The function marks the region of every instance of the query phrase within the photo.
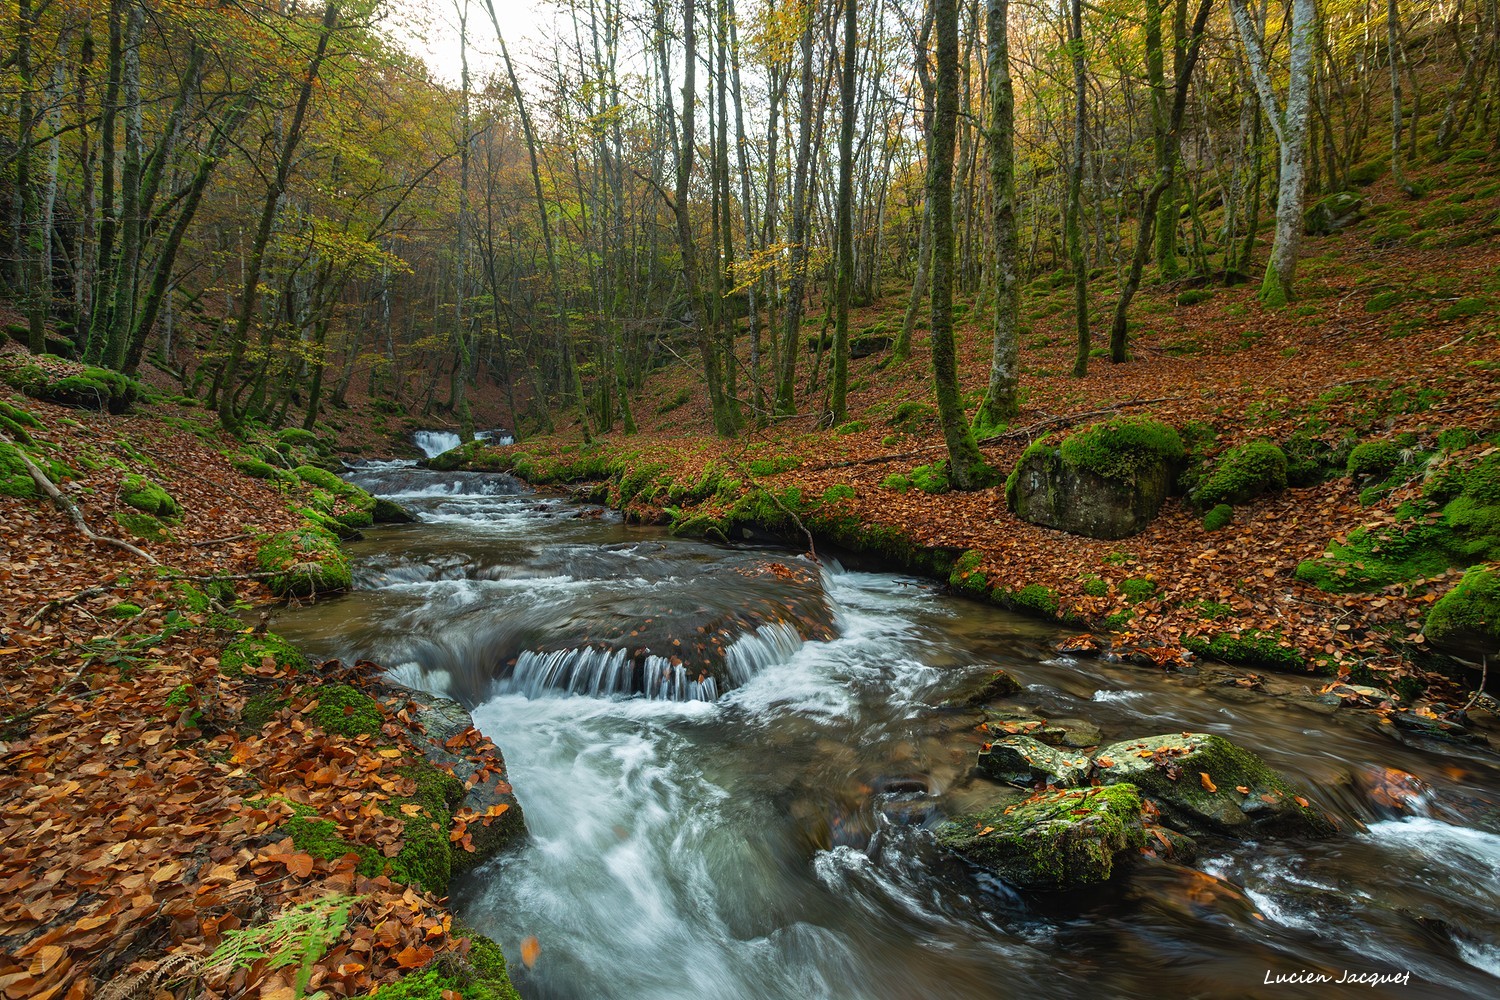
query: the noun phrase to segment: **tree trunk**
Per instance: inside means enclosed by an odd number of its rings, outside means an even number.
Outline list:
[[[1020,287],[1014,151],[1015,107],[1013,86],[1009,68],[1008,22],[1009,0],[988,0],[986,26],[990,123],[986,138],[992,202],[992,227],[995,244],[994,285],[995,311],[989,388],[977,416],[976,424],[988,431],[999,427],[1019,414]]]
[[[1128,309],[1139,286],[1151,242],[1151,228],[1154,222],[1159,238],[1163,217],[1157,210],[1157,203],[1174,185],[1175,168],[1179,158],[1175,154],[1157,159],[1157,175],[1142,201],[1138,218],[1138,233],[1130,268],[1124,281],[1115,308],[1111,328],[1111,362],[1120,364],[1128,359]],[[1183,54],[1176,64],[1174,85],[1170,107],[1165,110],[1164,130],[1168,135],[1167,144],[1173,151],[1177,148],[1191,76],[1198,56],[1213,0],[1201,0],[1189,38],[1176,41]],[[1159,21],[1159,0],[1147,0],[1148,23],[1154,15]],[[1178,210],[1173,206],[1170,220],[1164,223],[1176,227]],[[1171,251],[1175,263],[1175,240]],[[1157,247],[1161,253],[1162,245],[1158,238]]]
[[[1292,0],[1292,17],[1288,91],[1285,115],[1278,109],[1262,40],[1244,0],[1231,0],[1231,8],[1264,112],[1277,137],[1279,152],[1279,179],[1275,238],[1260,294],[1261,303],[1269,307],[1285,306],[1293,297],[1297,253],[1304,225],[1302,209],[1306,183],[1306,153],[1312,55],[1316,24],[1316,0]]]
[[[853,142],[856,116],[857,48],[856,0],[845,0],[843,67],[841,86],[841,115],[839,183],[837,203],[837,244],[838,266],[835,297],[835,328],[833,350],[833,376],[829,417],[831,426],[837,426],[847,421],[847,397],[849,348],[849,311],[854,274],[853,257]]]
[[[1073,375],[1080,378],[1086,375],[1089,356],[1091,351],[1087,294],[1088,272],[1082,241],[1081,210],[1081,194],[1086,148],[1086,85],[1082,25],[1082,0],[1072,0],[1069,21],[1069,43],[1073,72],[1075,113],[1065,227],[1065,233],[1073,276],[1075,316],[1077,345]]]
[[[794,176],[791,236],[791,263],[775,405],[775,412],[781,416],[796,413],[795,396],[796,363],[799,352],[798,338],[803,314],[808,250],[808,183],[811,166],[813,103],[813,12],[809,7],[800,14],[806,19],[801,38],[802,63],[799,114],[799,138]]]
[[[937,48],[937,87],[926,196],[932,205],[933,241],[930,339],[936,402],[949,456],[949,479],[955,489],[968,490],[986,485],[986,470],[962,406],[958,387],[953,311],[954,263],[953,178],[958,112],[959,69],[958,20],[955,0],[932,0]]]

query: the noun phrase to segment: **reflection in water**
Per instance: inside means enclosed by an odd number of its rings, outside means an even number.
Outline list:
[[[1306,706],[1114,664],[1053,658],[1050,628],[946,596],[921,581],[870,573],[755,574],[767,560],[798,567],[789,554],[719,549],[624,524],[611,515],[474,482],[389,467],[352,473],[419,509],[424,523],[377,531],[354,547],[359,590],[343,598],[285,612],[274,626],[320,653],[390,662],[402,680],[459,696],[503,749],[533,837],[523,849],[492,862],[455,889],[465,915],[514,955],[523,937],[537,935],[543,954],[535,969],[513,968],[527,998],[849,998],[1112,997],[1354,996],[1355,986],[1264,984],[1266,973],[1412,971],[1404,996],[1495,996],[1500,975],[1500,829],[1495,761],[1466,749],[1464,759],[1406,748],[1366,716],[1327,717]],[[933,852],[926,827],[993,794],[970,774],[980,715],[943,705],[966,681],[999,665],[1026,684],[1013,705],[1053,718],[1086,718],[1109,740],[1187,729],[1222,733],[1299,778],[1343,823],[1345,834],[1325,842],[1206,843],[1201,870],[1145,861],[1105,890],[1025,899]],[[719,699],[666,701],[619,681],[642,647],[647,674],[666,663],[671,684],[695,682],[692,655],[671,664],[673,640],[717,657]],[[1390,767],[1426,781],[1398,801],[1370,794]],[[826,633],[796,625],[822,608]]]

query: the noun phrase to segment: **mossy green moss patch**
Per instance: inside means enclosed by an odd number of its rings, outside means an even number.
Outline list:
[[[1112,878],[1121,855],[1145,845],[1141,798],[1132,785],[1119,784],[1111,786],[1046,792],[1014,804],[1002,804],[977,813],[959,816],[937,829],[938,845],[1024,889],[1053,890],[1100,883]]]
[[[303,696],[316,698],[318,705],[307,715],[311,722],[330,733],[348,737],[375,735],[380,732],[384,717],[379,705],[373,698],[346,684],[329,684],[303,690]]]
[[[1401,451],[1394,442],[1388,440],[1361,442],[1353,448],[1349,455],[1346,468],[1349,475],[1356,478],[1385,478],[1401,464]]]
[[[1434,604],[1426,619],[1424,633],[1429,642],[1462,654],[1493,655],[1500,646],[1500,569],[1492,565],[1470,567],[1457,585]]]
[[[1285,489],[1287,482],[1287,457],[1279,446],[1270,441],[1258,440],[1238,445],[1221,456],[1193,494],[1193,500],[1201,507],[1212,507],[1221,504],[1242,504],[1259,497]]]
[[[521,1000],[509,978],[507,965],[499,946],[489,939],[460,926],[455,926],[455,935],[470,937],[470,947],[467,957],[462,959],[452,955],[442,955],[426,968],[380,988],[371,996],[371,1000],[442,1000],[446,997],[461,996],[466,1000]]]
[[[347,589],[353,583],[349,563],[339,547],[337,537],[325,529],[309,526],[273,535],[261,545],[257,558],[260,569],[273,575],[267,580],[268,587],[278,596],[304,597]]]
[[[1060,446],[1060,456],[1065,463],[1088,470],[1104,478],[1130,483],[1145,469],[1155,468],[1163,460],[1169,463],[1181,462],[1185,454],[1185,448],[1176,430],[1161,422],[1145,417],[1124,416],[1092,424],[1067,436]]]
[[[133,508],[162,519],[180,518],[183,509],[172,496],[160,485],[142,476],[133,473],[127,475],[121,483],[119,494],[122,501]]]
[[[356,871],[370,877],[383,874],[400,883],[414,885],[438,895],[445,894],[453,872],[453,849],[447,834],[454,810],[464,795],[463,785],[450,775],[425,763],[400,769],[409,784],[401,794],[381,804],[382,812],[402,820],[402,845],[396,855],[388,857],[373,845],[353,842],[342,836],[335,821],[321,818],[308,807],[294,807],[298,813],[282,825],[298,850],[320,859],[333,860],[353,853],[357,858]]]
[[[247,666],[261,666],[269,660],[273,665],[290,667],[298,671],[305,671],[309,668],[305,657],[286,639],[273,631],[259,634],[242,635],[230,642],[220,657],[220,673],[234,678],[241,676]]]
[[[1232,522],[1234,515],[1233,507],[1227,504],[1220,503],[1208,511],[1203,518],[1202,525],[1203,529],[1208,532],[1218,531]]]
[[[1248,629],[1239,633],[1221,632],[1209,639],[1198,636],[1185,636],[1182,640],[1183,646],[1196,654],[1235,664],[1296,672],[1305,668],[1306,660],[1297,649],[1289,645],[1279,633]]]

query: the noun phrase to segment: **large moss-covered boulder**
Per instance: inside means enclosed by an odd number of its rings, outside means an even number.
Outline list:
[[[352,584],[352,577],[348,561],[340,549],[337,537],[324,529],[308,526],[303,528],[274,535],[261,545],[257,559],[260,570],[273,575],[266,582],[274,594],[283,597],[304,597],[345,590]]]
[[[1023,801],[957,817],[936,830],[939,846],[1021,888],[1035,890],[1065,889],[1107,881],[1114,875],[1123,858],[1145,846],[1146,834],[1141,797],[1132,785],[1118,784],[1106,787],[1046,791]]]
[[[387,499],[376,497],[371,512],[374,522],[390,524],[415,522],[418,518],[410,511],[401,505]]]
[[[1124,741],[1105,747],[1095,755],[1096,775],[1106,784],[1128,784],[1158,804],[1163,824],[1190,835],[1210,834],[1250,836],[1262,833],[1317,835],[1331,832],[1331,823],[1260,757],[1214,734],[1178,733]]]
[[[1025,788],[1039,784],[1066,787],[1079,784],[1088,773],[1091,764],[1087,754],[1060,751],[1027,735],[1010,735],[988,744],[979,751],[977,765],[979,772],[995,780]]]
[[[1005,485],[1010,510],[1028,522],[1088,537],[1116,540],[1140,532],[1157,514],[1173,481],[1175,468],[1185,455],[1182,441],[1173,428],[1146,418],[1121,417],[1082,428],[1058,442],[1049,437],[1040,439],[1027,449]]]
[[[1446,652],[1477,660],[1484,656],[1494,656],[1500,649],[1500,569],[1495,566],[1475,566],[1466,571],[1458,584],[1434,604],[1428,614],[1423,633],[1430,644]]]
[[[318,467],[304,465],[292,470],[296,478],[308,488],[311,508],[325,515],[344,527],[353,531],[372,526],[376,521],[377,499],[360,487],[341,479],[332,473]],[[336,531],[342,537],[344,532]]]

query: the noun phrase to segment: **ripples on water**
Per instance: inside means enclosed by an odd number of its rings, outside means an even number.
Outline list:
[[[1263,984],[1267,972],[1413,971],[1402,996],[1500,996],[1500,845],[1495,766],[1489,754],[1412,750],[1393,741],[1365,716],[1334,720],[1297,705],[1096,661],[1053,660],[1049,628],[946,596],[932,586],[894,575],[824,570],[820,585],[837,633],[826,641],[806,641],[788,624],[766,624],[735,633],[723,656],[735,686],[715,701],[618,697],[624,657],[575,641],[621,616],[647,620],[661,608],[710,617],[750,599],[791,602],[807,597],[723,574],[723,565],[768,556],[713,549],[521,493],[503,480],[454,478],[389,467],[351,474],[422,511],[423,524],[380,530],[355,547],[359,593],[284,614],[276,626],[323,654],[378,658],[403,682],[460,697],[503,750],[532,835],[525,847],[490,863],[455,889],[464,916],[504,945],[522,994],[535,1000],[802,998],[1213,997],[1368,995],[1370,986]],[[1210,844],[1200,871],[1149,861],[1104,890],[1024,899],[934,853],[925,830],[946,812],[970,808],[988,793],[969,776],[978,716],[938,707],[968,679],[999,664],[1027,684],[1016,702],[1050,717],[1089,718],[1110,740],[1184,728],[1224,733],[1300,779],[1345,822],[1347,834],[1323,843]],[[1432,787],[1413,816],[1376,810],[1350,777],[1374,766],[1411,770]],[[531,971],[514,962],[521,939],[538,936],[542,958]]]

